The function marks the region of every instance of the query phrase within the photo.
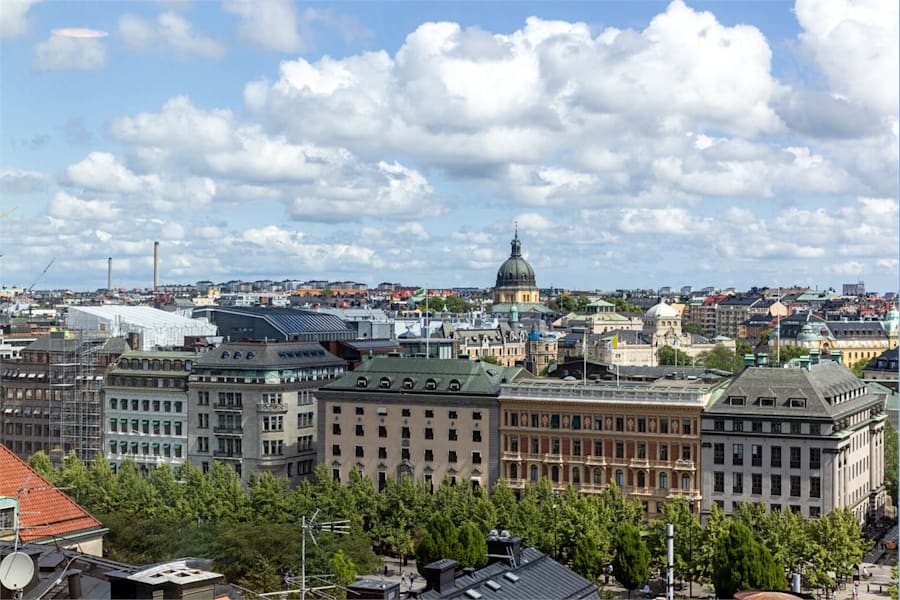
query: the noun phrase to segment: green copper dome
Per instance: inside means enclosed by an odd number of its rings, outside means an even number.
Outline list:
[[[528,262],[522,257],[521,250],[521,245],[516,232],[515,236],[511,243],[511,255],[500,267],[497,274],[496,285],[497,288],[506,288],[519,286],[530,287],[536,287],[534,270]]]

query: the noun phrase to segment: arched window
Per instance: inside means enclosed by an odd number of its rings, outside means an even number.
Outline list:
[[[530,477],[531,481],[535,482],[538,481],[539,477],[539,471],[537,465],[531,465],[530,470]]]
[[[669,489],[669,485],[668,476],[666,473],[661,473],[659,476],[659,485],[660,489]]]
[[[574,467],[572,471],[572,482],[575,484],[579,484],[581,483],[581,479],[580,468],[578,467]]]
[[[559,481],[559,467],[555,465],[551,468],[551,479],[554,483]]]
[[[597,468],[593,470],[593,483],[599,485],[603,483],[602,478],[603,480],[603,472],[601,468]]]
[[[511,464],[509,468],[509,477],[513,480],[518,479],[518,465],[516,464]]]
[[[681,480],[681,486],[682,490],[691,490],[691,477],[687,474],[683,474]]]
[[[623,479],[624,479],[622,470],[616,470],[615,475],[615,481],[617,486],[622,487],[623,485]]]
[[[637,474],[637,486],[640,487],[645,487],[646,485],[646,476],[644,471],[638,471]]]

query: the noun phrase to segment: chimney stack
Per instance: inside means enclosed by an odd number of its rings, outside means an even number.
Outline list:
[[[155,240],[154,245],[154,261],[153,282],[153,286],[154,292],[159,286],[159,242]]]
[[[108,267],[107,286],[107,290],[111,290],[112,288],[112,257],[108,257]]]

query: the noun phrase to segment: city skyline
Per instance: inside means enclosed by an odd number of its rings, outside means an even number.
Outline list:
[[[684,285],[747,288],[753,285],[831,287],[860,280],[879,292],[895,291],[898,277],[898,6],[883,2],[714,2],[430,3],[158,2],[53,3],[21,0],[0,5],[0,76],[6,84],[0,102],[0,216],[13,209],[0,224],[0,285],[27,287],[54,260],[37,288],[105,288],[108,256],[113,258],[114,287],[149,287],[153,279],[153,241],[161,242],[161,283],[266,279],[390,281],[439,287],[489,287],[508,252],[515,225],[540,287],[616,289]]]

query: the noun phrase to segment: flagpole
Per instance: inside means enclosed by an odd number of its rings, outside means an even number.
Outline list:
[[[428,310],[428,290],[427,283],[426,281],[425,290],[425,327],[426,349],[426,360],[430,359],[430,355],[429,340],[430,337],[429,332],[429,324],[430,320]]]
[[[583,335],[582,351],[583,355],[583,384],[586,385],[587,358],[587,348],[586,329]]]

